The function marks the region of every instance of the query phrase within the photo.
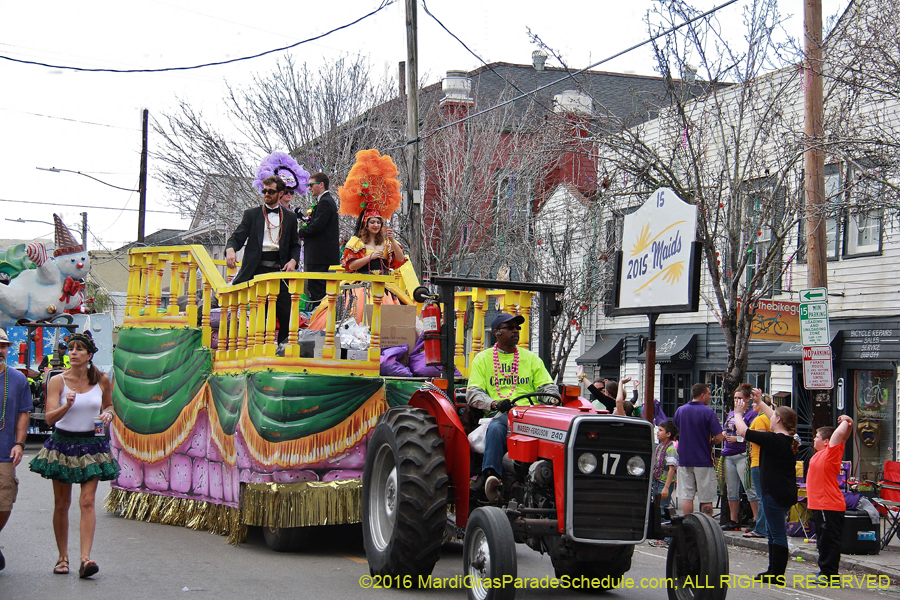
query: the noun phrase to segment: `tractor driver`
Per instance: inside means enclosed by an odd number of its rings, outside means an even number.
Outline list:
[[[512,406],[511,399],[521,395],[536,392],[545,393],[559,401],[559,390],[538,355],[518,346],[519,334],[524,317],[501,313],[492,321],[491,328],[496,341],[495,345],[478,353],[472,361],[466,395],[467,405],[480,409],[493,418],[489,424],[486,433],[482,473],[474,484],[489,502],[497,502],[501,496],[500,492],[502,469],[502,458],[506,451],[507,427],[507,413]],[[517,403],[529,404],[525,398]]]

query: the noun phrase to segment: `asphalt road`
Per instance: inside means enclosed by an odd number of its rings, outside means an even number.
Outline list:
[[[177,527],[126,520],[99,510],[93,556],[102,570],[92,580],[79,580],[75,561],[70,576],[52,575],[56,552],[51,523],[52,501],[51,483],[19,466],[20,492],[10,521],[0,535],[0,542],[8,567],[0,573],[0,600],[132,600],[177,598],[187,600],[264,598],[322,600],[326,598],[404,600],[425,597],[436,600],[465,599],[465,589],[434,589],[411,591],[392,589],[364,589],[359,582],[369,576],[359,526],[326,528],[319,532],[307,550],[295,553],[275,553],[266,547],[259,529],[251,529],[247,542],[236,548],[227,544],[224,537]],[[771,598],[808,600],[822,598],[900,598],[899,590],[858,589],[748,588],[746,580],[736,580],[728,599]],[[654,584],[664,577],[665,550],[642,545],[637,548],[629,575],[637,589],[617,590],[601,595],[605,598],[637,600],[666,598],[662,589],[640,589],[642,579]],[[550,559],[519,545],[518,550],[518,576],[524,578],[553,578]],[[732,548],[729,555],[732,575],[751,575],[766,569],[766,557],[754,551]],[[462,545],[449,543],[435,569],[434,577],[455,580],[462,572]],[[517,599],[560,598],[584,598],[583,592],[558,589],[527,589],[518,591]],[[70,557],[78,557],[77,536],[78,510],[75,502],[70,515]],[[790,563],[788,577],[812,575],[817,570],[811,563]],[[26,450],[26,462],[37,452],[38,443],[30,442]],[[110,486],[102,482],[97,497],[100,506]]]

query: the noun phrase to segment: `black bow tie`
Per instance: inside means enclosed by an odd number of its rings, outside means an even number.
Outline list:
[[[280,209],[279,208],[271,209],[267,207],[266,208],[266,214],[274,213],[276,214],[280,213]]]

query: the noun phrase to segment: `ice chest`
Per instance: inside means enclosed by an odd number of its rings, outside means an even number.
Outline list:
[[[880,550],[879,528],[872,524],[869,514],[862,510],[845,510],[842,538],[841,554],[871,555],[879,554]]]

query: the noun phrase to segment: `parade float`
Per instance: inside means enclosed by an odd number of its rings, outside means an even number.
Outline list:
[[[416,311],[411,295],[419,283],[409,261],[390,273],[359,274],[334,267],[330,273],[286,272],[262,275],[240,285],[229,285],[225,264],[212,260],[202,246],[134,248],[129,252],[129,279],[123,328],[119,330],[113,370],[113,404],[116,416],[111,429],[111,447],[122,468],[105,506],[128,518],[186,526],[227,535],[230,543],[241,543],[249,526],[262,526],[268,546],[281,551],[297,546],[307,527],[360,522],[361,483],[367,440],[380,415],[390,407],[405,404],[428,378],[386,376],[384,357],[393,343],[416,344]],[[467,372],[463,321],[470,304],[474,311],[472,353],[481,350],[484,315],[490,297],[504,310],[528,316],[532,294],[478,289],[460,292],[456,301],[459,337],[455,341],[456,365],[462,376]],[[368,345],[364,348],[342,348],[339,329],[358,290],[364,290]],[[326,281],[323,331],[301,330],[304,286],[311,278]],[[287,285],[291,298],[290,335],[281,357],[276,340],[275,300],[281,285]],[[361,210],[380,201],[379,191],[390,187],[370,176],[353,188]],[[386,295],[405,306],[387,306]],[[405,324],[394,320],[402,312]]]

